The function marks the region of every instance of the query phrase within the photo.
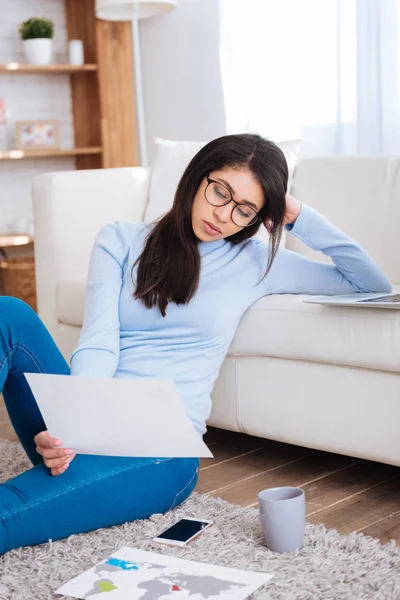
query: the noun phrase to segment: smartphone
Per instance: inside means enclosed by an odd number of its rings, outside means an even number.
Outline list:
[[[153,541],[175,546],[185,546],[193,540],[205,529],[212,525],[212,521],[189,518],[183,518],[154,538]]]

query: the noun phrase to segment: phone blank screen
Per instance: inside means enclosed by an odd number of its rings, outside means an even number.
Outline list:
[[[156,537],[163,539],[167,539],[179,541],[183,542],[189,539],[198,532],[204,528],[208,524],[201,521],[195,521],[184,519],[182,519],[175,524]]]

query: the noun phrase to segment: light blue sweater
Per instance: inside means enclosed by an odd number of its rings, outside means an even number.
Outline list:
[[[87,287],[84,322],[79,342],[72,356],[71,374],[92,377],[159,377],[173,379],[192,423],[200,434],[204,434],[211,407],[210,393],[243,313],[256,301],[268,294],[322,294],[331,295],[358,292],[390,292],[392,288],[389,280],[360,244],[352,240],[312,208],[304,204],[294,225],[287,225],[285,229],[312,248],[321,251],[332,258],[334,265],[314,261],[291,251],[280,248],[269,274],[257,285],[266,269],[269,248],[255,238],[236,246],[225,240],[199,242],[201,261],[200,282],[195,297],[186,305],[168,304],[166,317],[162,317],[158,308],[147,309],[141,301],[133,299],[134,288],[131,278],[132,265],[142,251],[150,226],[142,223],[116,222],[105,226],[97,236],[91,256]]]

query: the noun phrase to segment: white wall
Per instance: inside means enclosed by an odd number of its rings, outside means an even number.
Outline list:
[[[177,7],[165,15],[140,22],[140,42],[144,105],[149,164],[151,165],[154,152],[153,137],[181,140],[208,141],[225,133],[225,123],[222,87],[219,63],[219,45],[218,0],[178,0]]]
[[[55,119],[59,121],[60,127],[61,146],[66,149],[74,146],[69,79],[69,75],[21,75],[0,75],[0,95],[4,100],[10,115],[10,121],[5,125],[0,125],[0,152],[15,148],[15,121]],[[33,177],[43,172],[74,169],[74,159],[70,158],[36,159],[0,161],[0,232],[32,232],[31,182]],[[55,36],[54,40],[55,62],[66,63],[66,35],[64,9],[64,3],[60,0],[0,0],[0,63],[17,62],[25,62],[18,30],[21,22],[32,16],[37,16],[51,18],[55,24]]]

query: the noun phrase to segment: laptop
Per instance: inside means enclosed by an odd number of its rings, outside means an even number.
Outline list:
[[[306,303],[317,304],[324,304],[334,306],[351,306],[375,308],[396,309],[400,309],[400,293],[385,294],[379,293],[352,293],[354,294],[329,296],[324,295],[320,296],[313,296],[302,301]]]

